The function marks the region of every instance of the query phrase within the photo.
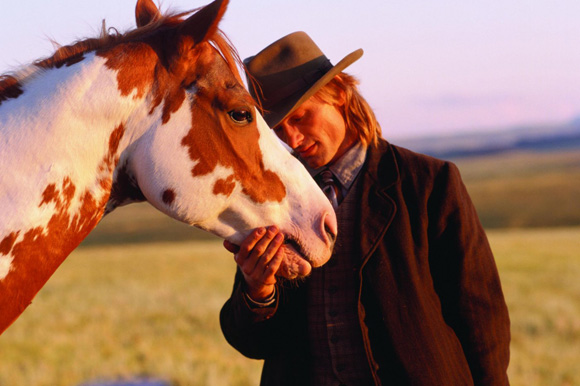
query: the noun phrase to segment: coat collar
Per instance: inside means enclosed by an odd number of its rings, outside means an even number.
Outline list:
[[[369,146],[368,150],[366,167],[365,168],[366,175],[373,184],[376,184],[376,188],[381,191],[385,190],[398,182],[400,177],[398,164],[394,153],[393,146],[384,140],[380,140],[377,146]]]
[[[369,146],[366,164],[363,168],[362,196],[359,204],[361,216],[359,223],[359,232],[362,256],[364,265],[375,250],[389,227],[397,210],[396,203],[389,193],[389,188],[399,183],[400,179],[399,169],[393,148],[387,141],[380,140],[378,146]]]

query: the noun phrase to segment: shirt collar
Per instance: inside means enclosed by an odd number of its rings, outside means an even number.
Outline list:
[[[358,141],[350,148],[335,162],[316,169],[306,168],[313,177],[317,175],[327,167],[334,175],[343,188],[350,189],[353,183],[364,164],[366,158],[367,146]]]

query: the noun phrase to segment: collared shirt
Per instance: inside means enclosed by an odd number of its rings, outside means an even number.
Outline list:
[[[340,185],[342,192],[342,197],[345,197],[355,180],[363,166],[366,158],[367,146],[358,141],[350,148],[335,162],[316,169],[312,169],[305,164],[306,168],[310,174],[314,177],[327,168],[332,172]]]
[[[307,283],[308,293],[306,305],[307,312],[308,339],[310,344],[311,366],[311,383],[317,385],[369,385],[374,383],[371,369],[364,344],[363,329],[360,324],[358,304],[359,290],[359,273],[362,260],[358,249],[352,237],[356,230],[359,185],[356,181],[366,159],[366,146],[357,143],[333,164],[313,171],[313,176],[328,168],[335,176],[343,191],[343,200],[336,210],[338,230],[338,235],[332,257],[329,262],[322,267],[312,271]]]

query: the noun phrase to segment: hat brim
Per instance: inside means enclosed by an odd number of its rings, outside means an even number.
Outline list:
[[[279,103],[269,111],[264,111],[264,119],[272,129],[286,118],[293,112],[304,102],[312,96],[344,69],[362,57],[363,53],[363,49],[359,49],[349,54],[340,61],[319,79],[309,88],[304,92],[299,92],[287,98]]]

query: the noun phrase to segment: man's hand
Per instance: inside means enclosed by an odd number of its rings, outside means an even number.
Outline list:
[[[283,255],[279,250],[284,241],[284,237],[275,225],[267,228],[257,228],[238,246],[227,241],[224,241],[224,247],[229,251],[234,253],[234,258],[241,270],[246,282],[246,291],[250,298],[256,301],[262,301],[268,298],[273,292],[275,287],[276,279],[275,275],[279,268],[282,261]]]

